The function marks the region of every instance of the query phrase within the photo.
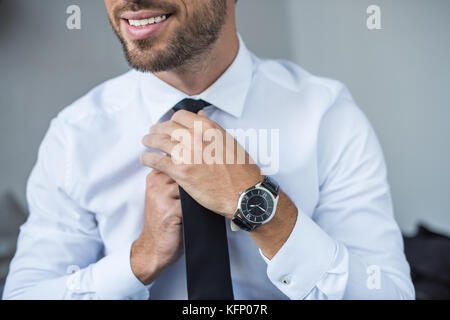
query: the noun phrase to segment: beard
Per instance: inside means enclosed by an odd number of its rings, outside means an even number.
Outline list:
[[[209,51],[218,38],[226,19],[227,11],[227,4],[226,0],[214,0],[206,2],[201,8],[194,10],[191,16],[187,17],[185,23],[174,30],[162,49],[155,49],[155,44],[159,41],[158,36],[142,40],[134,40],[126,41],[120,31],[120,27],[115,27],[111,20],[110,21],[114,31],[121,43],[127,60],[130,66],[135,69],[144,72],[150,72],[157,73],[177,69],[181,70],[190,68],[189,66],[201,61],[202,57]],[[174,5],[170,4],[158,3],[152,1],[148,3],[137,3],[127,4],[114,10],[114,16],[119,20],[120,13],[127,10],[134,11],[153,8],[166,9],[170,12],[177,12],[178,8]]]

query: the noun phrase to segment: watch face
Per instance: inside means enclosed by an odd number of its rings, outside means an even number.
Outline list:
[[[249,221],[253,223],[262,223],[270,218],[272,214],[274,206],[273,196],[267,191],[263,189],[255,189],[247,192],[243,197],[241,203],[241,210],[244,217]]]

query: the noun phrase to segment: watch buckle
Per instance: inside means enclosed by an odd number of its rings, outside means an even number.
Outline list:
[[[240,231],[242,229],[238,226],[231,220],[230,223],[231,230],[234,232]]]

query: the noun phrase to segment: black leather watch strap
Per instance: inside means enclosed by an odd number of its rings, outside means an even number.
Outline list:
[[[278,183],[275,180],[268,176],[265,176],[261,184],[264,188],[268,189],[275,197],[277,197],[279,192],[280,187]]]
[[[250,232],[256,229],[257,225],[252,225],[247,222],[242,216],[240,212],[240,210],[238,210],[235,214],[234,218],[232,221],[241,229]]]

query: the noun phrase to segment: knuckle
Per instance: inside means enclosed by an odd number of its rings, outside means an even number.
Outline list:
[[[152,134],[157,133],[159,128],[160,124],[157,124],[153,125],[150,129],[149,133]]]
[[[179,188],[177,184],[171,184],[169,188],[169,193],[170,195],[174,194],[178,194],[179,192]]]
[[[188,111],[184,110],[180,110],[176,112],[175,112],[172,117],[171,120],[176,121],[178,119],[185,117]]]
[[[170,210],[170,204],[166,201],[160,201],[158,205],[158,210],[165,216],[167,216],[169,214]]]
[[[151,147],[153,142],[152,139],[152,135],[150,134],[145,136],[144,136],[142,140],[142,144],[145,146],[150,148]]]
[[[147,186],[152,184],[153,181],[155,176],[153,169],[152,172],[149,173],[146,177],[146,182]]]
[[[145,152],[141,154],[140,159],[140,160],[143,165],[146,165],[148,162],[148,154]]]
[[[147,179],[146,184],[146,189],[148,194],[150,190],[154,189],[155,185],[154,181],[152,180],[154,179]],[[151,193],[146,195],[149,196],[154,193],[150,192]]]
[[[160,197],[157,201],[157,209],[162,216],[167,217],[174,215],[176,213],[177,209],[176,201],[170,198],[166,197]]]
[[[161,136],[161,137],[159,141],[161,145],[167,145],[171,144],[172,140],[170,136],[166,135],[165,135]]]
[[[160,159],[156,160],[154,164],[155,164],[155,167],[159,168],[163,170],[164,170],[165,166],[166,162],[165,164],[164,158],[158,158]]]
[[[177,217],[181,215],[181,205],[180,200],[171,200],[170,207],[167,212],[168,217],[169,216],[173,216]]]
[[[177,214],[181,215],[182,213],[181,201],[182,200],[178,199],[176,200],[175,201],[175,208],[176,214]]]
[[[146,177],[146,183],[147,189],[152,189],[158,185],[159,185],[159,180],[160,180],[159,176],[160,176],[159,172],[156,170],[152,170]]]
[[[166,225],[171,225],[178,224],[180,221],[180,217],[177,215],[171,214],[166,216],[165,216],[163,220]]]
[[[187,177],[191,175],[192,171],[192,169],[190,165],[180,165],[178,169],[179,174],[184,177]]]

